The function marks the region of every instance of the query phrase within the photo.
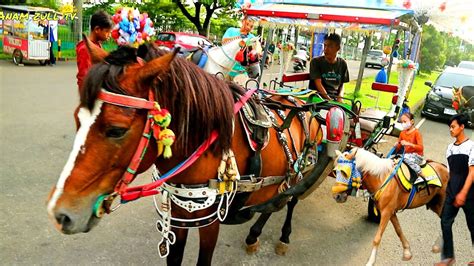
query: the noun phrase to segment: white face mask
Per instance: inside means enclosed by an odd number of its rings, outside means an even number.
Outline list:
[[[405,130],[409,129],[411,127],[411,123],[409,122],[405,122],[407,123],[402,123],[402,128]]]

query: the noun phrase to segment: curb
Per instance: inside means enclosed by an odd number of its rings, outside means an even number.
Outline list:
[[[420,113],[424,103],[425,99],[424,98],[422,99],[417,102],[411,107],[409,108],[411,108],[411,112],[414,114],[418,114]]]

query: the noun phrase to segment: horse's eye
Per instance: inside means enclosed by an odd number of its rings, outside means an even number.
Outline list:
[[[128,128],[115,127],[111,127],[107,129],[105,133],[106,137],[111,138],[119,138],[123,137],[128,130]]]

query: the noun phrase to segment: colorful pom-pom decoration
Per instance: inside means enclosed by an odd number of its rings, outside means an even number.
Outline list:
[[[137,47],[150,39],[155,33],[152,22],[149,17],[147,13],[140,14],[139,10],[126,7],[122,7],[117,9],[115,14],[111,17],[115,25],[112,30],[112,37],[118,45],[129,45],[135,47]]]
[[[173,131],[169,129],[165,129],[161,131],[159,135],[159,141],[163,146],[164,150],[163,151],[163,156],[166,160],[167,159],[172,157],[171,145],[174,143],[175,137],[175,135]]]
[[[385,68],[382,68],[377,74],[375,80],[375,82],[380,83],[385,83],[386,85],[387,81],[387,75],[385,71]]]
[[[169,126],[171,122],[171,115],[167,109],[163,109],[159,110],[155,110],[153,113],[153,117],[157,125],[158,125],[162,128],[165,128]]]

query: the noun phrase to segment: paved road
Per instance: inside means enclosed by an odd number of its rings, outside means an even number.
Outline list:
[[[55,184],[72,146],[75,131],[72,116],[78,99],[75,81],[75,64],[61,62],[55,67],[43,67],[32,65],[17,67],[6,61],[0,61],[0,251],[1,265],[162,265],[166,263],[158,257],[156,246],[160,238],[154,227],[157,216],[152,206],[152,198],[146,198],[123,206],[120,210],[104,218],[100,225],[89,233],[69,236],[62,235],[55,230],[47,218],[45,201],[51,187]],[[243,248],[244,239],[251,225],[222,226],[214,261],[216,265],[363,265],[370,254],[372,239],[378,226],[366,221],[366,204],[361,198],[352,198],[345,204],[336,204],[329,194],[333,179],[327,179],[313,194],[296,207],[289,253],[284,258],[274,254],[274,245],[278,240],[284,216],[283,212],[275,214],[268,223],[261,237],[261,251],[253,256],[247,256]],[[414,257],[409,263],[415,265],[426,265],[437,261],[439,256],[430,252],[431,243],[439,232],[439,222],[433,213],[421,208],[404,212],[399,215],[403,229],[411,244]],[[451,140],[448,136],[446,125],[433,121],[426,121],[421,128],[425,138],[427,156],[436,160],[444,161],[444,150]],[[402,264],[400,244],[392,226],[388,226],[379,251],[378,264],[383,265]],[[462,212],[454,225],[454,235],[459,265],[463,265],[474,258]],[[197,231],[191,231],[185,253],[184,265],[196,264],[197,252]],[[149,181],[149,176],[141,175],[138,182]]]

